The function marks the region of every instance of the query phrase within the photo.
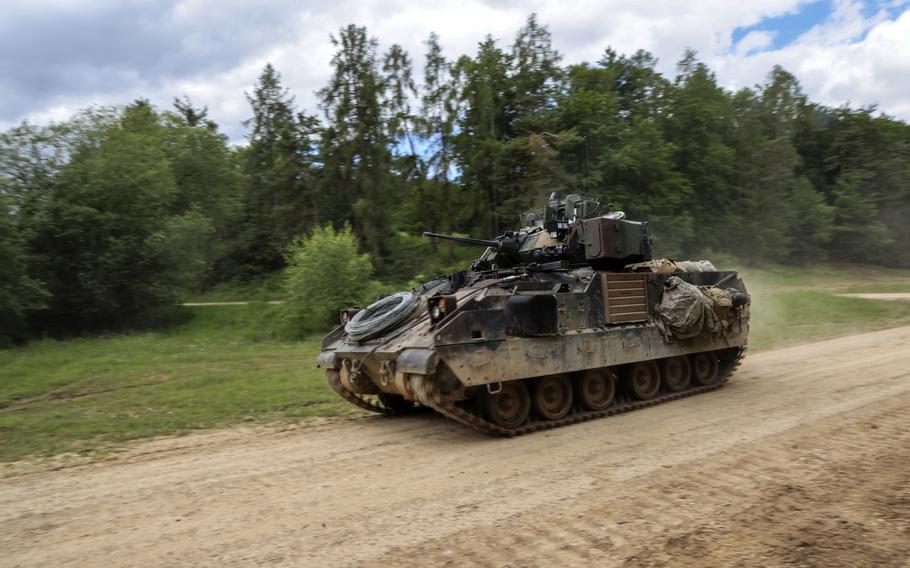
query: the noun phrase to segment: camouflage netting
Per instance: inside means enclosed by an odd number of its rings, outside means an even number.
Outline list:
[[[680,339],[692,338],[707,332],[714,334],[722,333],[729,328],[735,317],[731,295],[728,291],[714,287],[698,287],[674,276],[666,280],[662,301],[657,309],[658,317],[657,324],[665,336]]]

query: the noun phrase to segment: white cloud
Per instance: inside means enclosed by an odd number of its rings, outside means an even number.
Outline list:
[[[747,33],[736,45],[735,52],[739,55],[748,55],[754,52],[763,50],[771,46],[776,35],[774,32],[762,30],[755,30]]]
[[[854,2],[839,2],[833,17],[809,30],[790,44],[780,48],[745,55],[738,52],[715,56],[710,63],[717,69],[719,78],[730,87],[748,86],[759,82],[773,65],[781,65],[797,77],[812,100],[826,105],[837,106],[848,103],[855,106],[878,105],[880,110],[905,120],[910,120],[910,8],[906,10],[895,19],[888,19],[882,11],[867,17],[862,14],[861,6]]]
[[[211,115],[237,141],[242,140],[242,121],[250,114],[242,92],[251,89],[265,62],[275,63],[301,107],[316,113],[316,91],[328,80],[332,51],[329,35],[348,23],[365,24],[384,49],[394,42],[402,44],[418,65],[423,62],[424,41],[431,31],[437,32],[448,57],[472,52],[487,33],[508,45],[530,12],[537,12],[541,22],[548,25],[565,62],[596,61],[608,45],[628,54],[640,48],[653,52],[660,60],[659,70],[671,76],[684,49],[691,46],[717,71],[720,82],[732,89],[761,82],[773,65],[780,64],[798,76],[812,99],[829,105],[878,103],[882,110],[910,121],[910,12],[905,1],[888,6],[905,12],[891,19],[884,8],[871,12],[860,2],[837,1],[831,17],[810,29],[789,45],[773,49],[773,30],[748,32],[735,46],[732,41],[734,29],[754,26],[769,18],[798,13],[806,0],[709,0],[686,3],[671,0],[631,3],[624,0],[530,1],[455,0],[437,3],[416,3],[404,0],[271,1],[252,4],[235,0],[175,0],[168,4],[144,0],[126,2],[35,1],[20,9],[8,10],[0,24],[0,52],[18,54],[0,59],[0,89],[4,102],[0,109],[0,128],[27,117],[38,122],[58,118],[89,104],[121,104],[143,95],[161,106],[169,106],[172,98],[187,93],[196,103],[209,106]]]

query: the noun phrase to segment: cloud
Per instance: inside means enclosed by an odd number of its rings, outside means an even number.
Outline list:
[[[731,87],[749,86],[759,81],[773,65],[781,65],[797,77],[813,101],[832,106],[847,104],[857,106],[878,105],[879,110],[910,121],[910,11],[906,9],[892,20],[883,10],[864,15],[864,5],[858,2],[838,2],[831,18],[807,31],[791,43],[778,49],[743,54],[738,51],[713,57],[710,62],[721,80]]]
[[[234,141],[243,141],[242,121],[250,114],[243,93],[250,90],[266,61],[275,64],[302,109],[317,112],[315,92],[327,82],[333,49],[328,36],[350,22],[366,25],[384,49],[394,42],[402,44],[418,64],[422,64],[426,37],[435,30],[449,58],[472,52],[487,33],[508,45],[530,12],[538,12],[540,22],[548,25],[566,63],[597,60],[608,45],[625,54],[646,48],[660,58],[659,70],[671,76],[684,49],[692,47],[717,71],[719,80],[730,89],[759,83],[774,64],[780,64],[798,76],[810,97],[826,104],[879,104],[884,111],[910,120],[910,54],[910,11],[905,0],[875,6],[843,0],[833,4],[830,16],[784,46],[775,46],[774,30],[753,30],[734,43],[734,29],[748,29],[777,17],[798,15],[807,3],[803,0],[708,0],[686,4],[671,0],[631,3],[624,0],[531,1],[455,0],[438,3],[416,3],[404,0],[313,0],[303,3],[290,0],[271,0],[252,3],[235,0],[36,0],[5,7],[0,29],[0,129],[26,118],[38,122],[63,119],[88,104],[123,104],[142,96],[165,108],[175,96],[187,94],[198,104],[205,105]]]
[[[736,45],[735,52],[739,55],[748,55],[754,52],[760,51],[767,48],[772,45],[775,37],[775,33],[770,31],[758,30],[748,32]]]

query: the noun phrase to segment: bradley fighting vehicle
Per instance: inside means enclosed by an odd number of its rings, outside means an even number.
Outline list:
[[[543,209],[522,216],[523,229],[487,240],[424,233],[428,236],[486,247],[469,271],[459,271],[380,300],[362,310],[344,310],[341,325],[324,338],[318,361],[334,391],[361,408],[385,414],[402,414],[420,404],[474,428],[497,435],[515,435],[627,411],[715,389],[724,384],[740,362],[745,351],[749,327],[749,297],[737,273],[717,271],[710,262],[652,260],[651,241],[647,223],[627,220],[622,212],[605,211],[598,201],[553,193]]]

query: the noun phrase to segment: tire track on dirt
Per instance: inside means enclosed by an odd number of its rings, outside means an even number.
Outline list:
[[[904,566],[910,554],[910,394],[904,394],[883,405],[875,404],[854,410],[849,417],[832,417],[810,428],[777,438],[773,444],[758,440],[727,456],[689,462],[643,478],[636,488],[611,493],[607,481],[569,506],[515,516],[505,524],[480,527],[448,539],[429,541],[406,555],[422,566],[540,566],[555,565],[682,566],[728,565],[827,566]],[[397,550],[379,559],[379,565],[404,556],[404,550]],[[518,541],[513,532],[521,529],[522,538]],[[486,552],[478,561],[477,550]],[[462,550],[473,553],[463,558]]]

